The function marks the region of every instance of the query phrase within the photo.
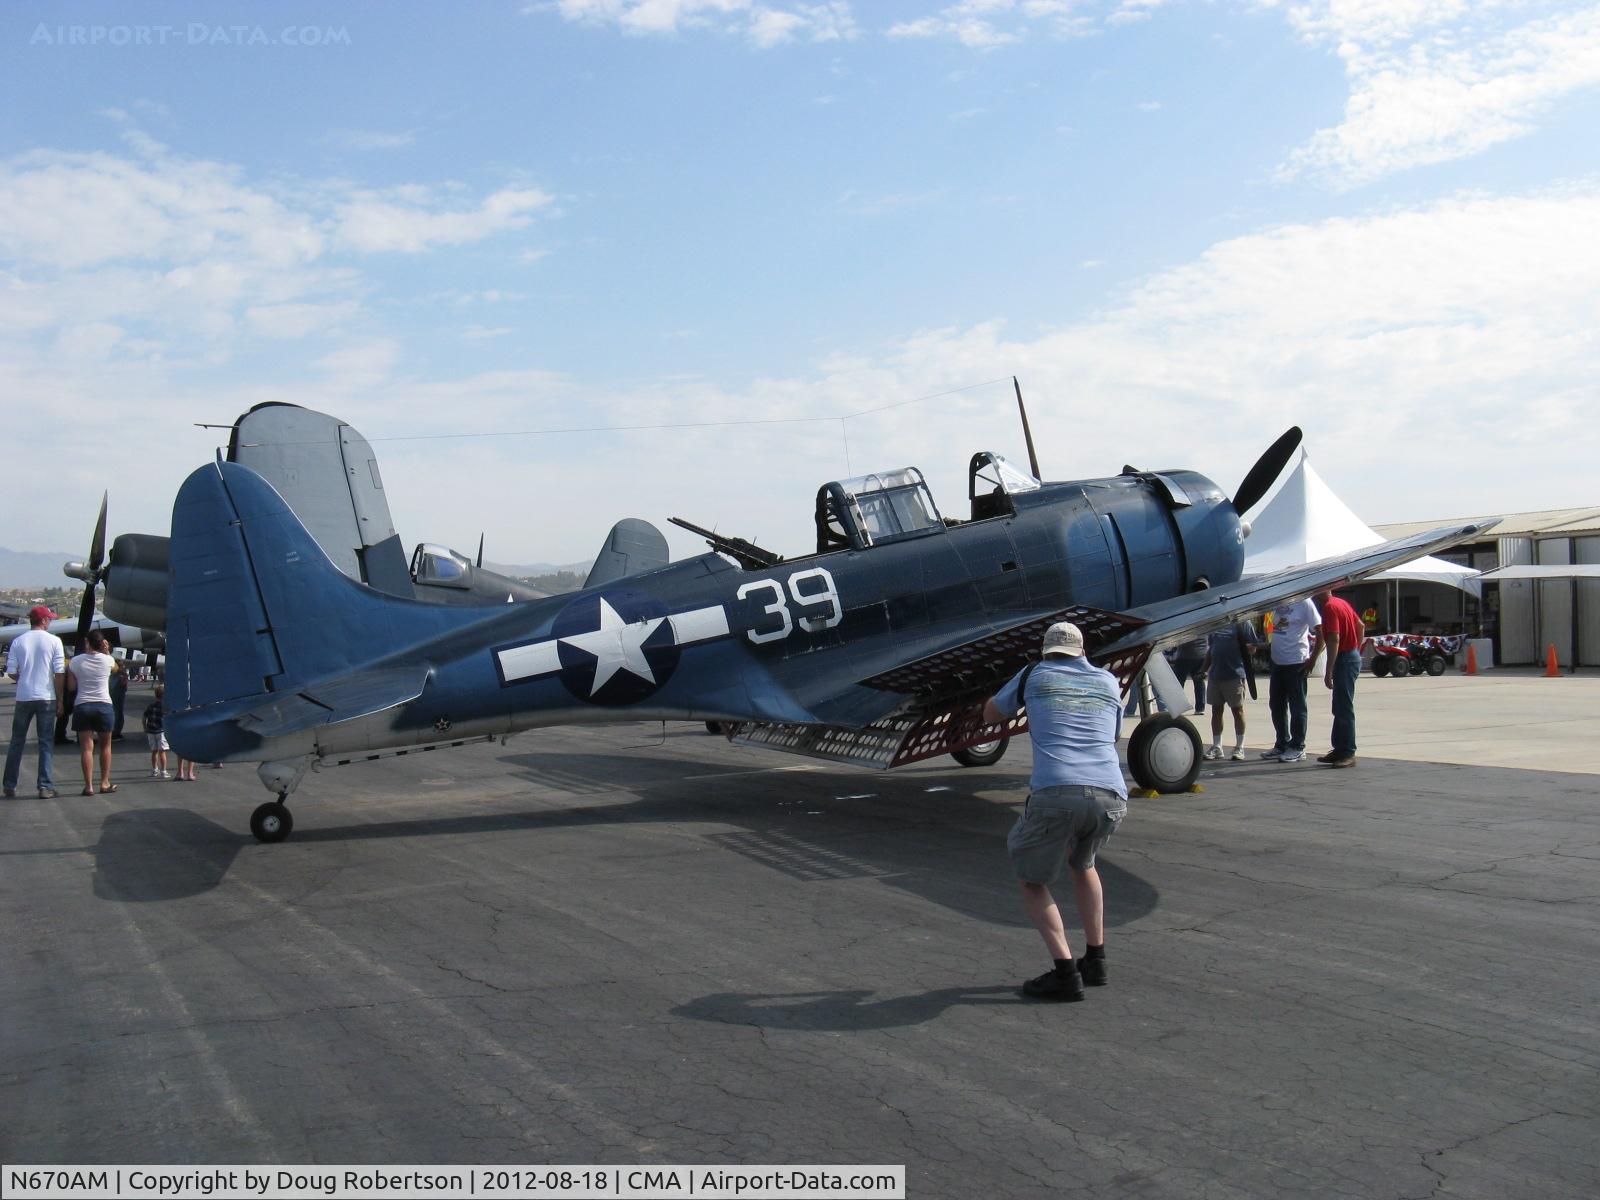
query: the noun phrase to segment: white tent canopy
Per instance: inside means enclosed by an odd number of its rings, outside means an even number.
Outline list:
[[[1298,463],[1276,493],[1250,520],[1252,531],[1246,543],[1245,577],[1265,574],[1343,554],[1385,541],[1340,499],[1309,464],[1308,455],[1302,447]],[[1477,571],[1427,555],[1379,573],[1370,578],[1442,583],[1477,596],[1480,592]]]

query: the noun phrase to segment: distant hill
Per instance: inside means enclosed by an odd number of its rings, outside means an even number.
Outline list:
[[[84,558],[84,552],[37,552],[15,551],[0,546],[0,588],[27,588],[38,589],[67,586],[70,582],[62,575],[62,567],[68,560]]]
[[[576,574],[581,577],[586,577],[593,564],[593,560],[566,564],[537,563],[520,565],[498,563],[486,560],[483,565],[487,570],[514,578],[524,579],[568,573]]]

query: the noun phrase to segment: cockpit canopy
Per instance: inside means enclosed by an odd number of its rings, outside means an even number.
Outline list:
[[[472,563],[467,557],[442,545],[424,543],[418,545],[414,552],[411,565],[412,577],[416,584],[466,589],[471,587]]]
[[[819,553],[848,548],[861,550],[876,545],[926,535],[945,527],[920,470],[912,467],[828,483],[818,491],[815,516]]]

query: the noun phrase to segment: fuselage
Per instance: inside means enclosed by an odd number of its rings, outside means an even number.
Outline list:
[[[420,696],[384,711],[265,740],[245,733],[229,718],[250,704],[208,704],[168,715],[168,733],[179,752],[206,762],[338,755],[561,724],[668,719],[752,720],[855,726],[877,720],[904,700],[859,681],[931,653],[1073,604],[1122,611],[1239,577],[1243,561],[1242,529],[1233,505],[1211,481],[1188,471],[1050,484],[1012,496],[1009,514],[940,525],[903,540],[746,567],[723,553],[706,554],[583,592],[489,609],[444,609],[386,599],[388,655],[353,659],[331,672],[285,658],[286,685],[311,695],[333,675],[425,660],[432,672]]]

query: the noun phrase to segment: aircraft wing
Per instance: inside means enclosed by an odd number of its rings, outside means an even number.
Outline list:
[[[1141,621],[1139,627],[1101,644],[1089,643],[1093,659],[1100,663],[1138,648],[1161,649],[1213,630],[1224,628],[1243,617],[1261,613],[1280,604],[1351,583],[1474,536],[1498,523],[1497,518],[1470,524],[1442,527],[1406,538],[1363,548],[1346,554],[1142,606],[1121,615]]]
[[[861,728],[769,722],[731,722],[727,729],[735,741],[866,766],[888,768],[936,757],[964,747],[1025,732],[1026,713],[992,725],[983,722],[980,703],[1027,663],[1036,660],[1044,629],[1056,621],[1071,620],[1083,630],[1091,659],[1117,676],[1124,692],[1154,651],[1327,588],[1345,585],[1480,533],[1497,523],[1492,520],[1438,529],[1302,566],[1160,601],[1121,613],[1077,606],[1041,615],[861,679],[860,685],[907,696],[906,704],[887,716]]]

